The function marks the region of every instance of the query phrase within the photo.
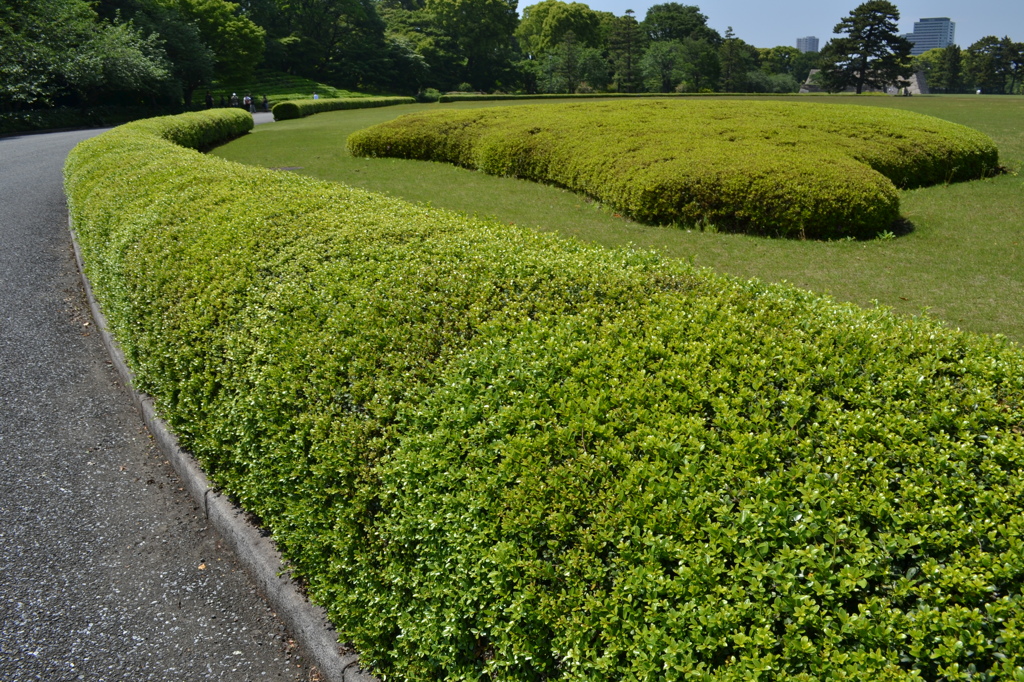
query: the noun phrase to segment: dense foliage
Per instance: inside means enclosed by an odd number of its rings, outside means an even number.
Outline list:
[[[889,0],[869,0],[853,10],[833,28],[833,33],[845,35],[840,38],[830,40],[822,51],[822,75],[824,87],[831,91],[840,91],[849,87],[859,94],[866,89],[884,90],[893,85],[903,86],[911,64],[910,55],[913,44],[898,33],[899,10]]]
[[[11,0],[0,5],[0,113],[62,107],[149,106],[154,112],[203,107],[205,90],[259,94],[257,69],[303,78],[343,90],[434,98],[433,92],[467,92],[545,94],[672,92],[788,93],[798,91],[812,70],[823,66],[823,83],[828,89],[887,87],[908,74],[891,46],[905,41],[894,34],[885,39],[888,2],[872,0],[855,10],[835,28],[851,35],[829,42],[823,56],[787,46],[756,48],[728,29],[721,35],[697,6],[668,2],[652,5],[642,20],[629,9],[621,16],[593,9],[583,3],[546,0],[522,7],[514,0],[101,0]],[[963,51],[957,47],[935,72],[938,92],[980,91],[987,93],[1018,93],[1022,88],[1021,43],[989,35]]]
[[[780,102],[672,102],[663,100],[527,106],[410,114],[351,135],[347,144],[353,155],[397,157],[450,162],[491,173],[554,183],[592,196],[643,221],[714,226],[721,230],[811,238],[866,237],[891,228],[898,215],[898,189],[983,177],[997,167],[997,150],[991,140],[977,131],[931,117],[888,109]]]
[[[305,178],[207,158],[164,140],[199,146],[252,125],[242,112],[227,111],[127,125],[76,147],[65,166],[69,205],[92,283],[138,379],[216,483],[262,519],[297,572],[368,663],[391,679],[591,680],[596,679],[1018,679],[1024,671],[1021,586],[1024,582],[1024,352],[996,338],[966,335],[929,322],[841,305],[792,288],[724,279],[651,254],[601,249]]]
[[[415,99],[411,97],[361,97],[359,98],[339,98],[314,100],[310,99],[284,101],[273,106],[272,111],[276,121],[300,118],[322,112],[397,105],[415,103]]]

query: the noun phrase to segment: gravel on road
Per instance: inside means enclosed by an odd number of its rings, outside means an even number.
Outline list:
[[[80,131],[0,138],[0,559],[0,681],[17,682],[24,680],[316,680],[320,676],[300,655],[295,644],[197,508],[154,445],[112,367],[90,316],[73,256],[61,179],[63,160],[75,143],[99,131]]]

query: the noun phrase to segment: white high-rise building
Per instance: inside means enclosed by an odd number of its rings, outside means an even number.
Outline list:
[[[915,56],[935,48],[943,48],[954,43],[955,23],[949,18],[943,17],[941,18],[923,18],[914,23],[914,32],[903,36],[913,43],[911,54]]]
[[[797,38],[796,47],[800,52],[819,52],[819,38],[812,36],[806,36],[808,37]]]

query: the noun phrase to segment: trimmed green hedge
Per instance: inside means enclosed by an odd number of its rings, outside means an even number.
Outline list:
[[[998,164],[997,148],[987,136],[969,128],[915,113],[890,109],[795,102],[735,101],[669,101],[663,100],[552,104],[410,114],[350,135],[347,146],[354,155],[396,157],[449,162],[490,173],[553,183],[594,197],[642,221],[693,225],[714,224],[719,230],[818,238],[869,237],[891,228],[899,213],[897,189],[977,178],[993,172]]]
[[[314,99],[293,100],[277,103],[271,108],[275,121],[294,119],[328,111],[378,107],[417,103],[414,97],[353,97],[351,98]]]
[[[592,99],[596,98],[615,99],[701,97],[734,97],[738,96],[749,97],[768,96],[775,97],[795,95],[799,93],[750,93],[746,94],[730,93],[628,93],[609,92],[600,93],[555,94],[452,94],[452,93],[441,95],[438,101],[442,103],[448,103],[474,101],[527,100],[532,99],[541,100],[556,99],[560,100],[571,99]]]
[[[456,680],[1017,680],[1024,672],[1024,351],[1000,338],[965,335],[929,321],[841,305],[794,288],[728,279],[647,253],[599,248],[294,175],[207,158],[165,139],[209,143],[203,122],[227,134],[247,126],[242,113],[219,112],[132,124],[82,143],[69,156],[65,171],[69,205],[90,278],[140,383],[214,481],[262,520],[309,590],[367,662],[391,679]]]

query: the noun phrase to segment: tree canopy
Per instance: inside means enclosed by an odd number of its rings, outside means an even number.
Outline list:
[[[712,43],[717,43],[721,41],[719,33],[707,25],[708,18],[700,12],[700,7],[693,5],[684,5],[673,2],[652,5],[648,10],[642,24],[651,41],[680,41],[690,38],[706,40]]]
[[[869,0],[856,8],[833,28],[833,33],[847,36],[829,41],[822,51],[822,75],[825,88],[834,92],[851,87],[859,94],[866,88],[883,90],[890,86],[901,83],[902,77],[908,75],[912,44],[897,32],[900,14],[896,6],[887,0]]]
[[[545,0],[541,2],[524,8],[515,35],[525,56],[537,56],[548,52],[563,41],[567,33],[572,32],[575,41],[587,47],[596,47],[600,42],[600,19],[597,13],[584,4],[576,2],[568,3],[557,0]]]
[[[909,61],[910,43],[896,33],[898,10],[889,0],[868,0],[854,9],[833,28],[842,36],[829,42],[821,53],[803,53],[791,46],[755,47],[728,29],[723,37],[697,5],[663,1],[650,7],[641,22],[631,9],[620,16],[571,0],[540,0],[518,10],[517,0],[8,0],[0,4],[0,111],[68,105],[161,103],[166,106],[191,107],[194,91],[218,82],[243,83],[258,66],[302,76],[339,88],[413,94],[429,89],[448,90],[669,92],[673,91],[786,92],[796,90],[812,69],[822,68],[822,85],[830,91],[880,89],[898,84],[916,68],[926,71],[933,90],[944,92],[1018,93],[1024,81],[1024,44],[989,35],[964,50],[954,45]]]
[[[153,97],[160,93],[170,78],[170,66],[160,40],[137,29],[131,21],[103,21],[89,3],[81,0],[11,0],[0,6],[0,111],[67,103],[87,105],[105,98],[131,102],[134,97]]]

